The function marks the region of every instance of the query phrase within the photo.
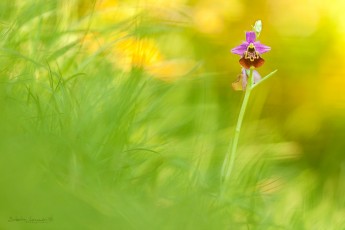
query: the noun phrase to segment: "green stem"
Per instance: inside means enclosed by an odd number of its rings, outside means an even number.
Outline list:
[[[235,134],[232,143],[231,143],[227,152],[225,158],[222,168],[221,175],[221,196],[223,195],[226,188],[227,181],[231,174],[233,169],[236,156],[237,148],[239,140],[239,137],[245,113],[249,100],[251,92],[251,90],[258,86],[260,84],[265,81],[278,71],[276,70],[275,70],[261,79],[258,83],[254,84],[253,75],[253,69],[251,68],[249,72],[249,76],[244,98],[242,104],[239,115],[235,131]]]
[[[260,84],[261,84],[269,78],[279,70],[275,70],[273,71],[264,77],[257,83],[252,85],[251,89],[252,87],[252,89],[256,87]]]
[[[240,133],[243,120],[246,109],[250,96],[252,88],[253,82],[253,69],[250,69],[250,71],[248,81],[245,92],[245,95],[242,104],[237,123],[234,137],[233,141],[231,145],[231,152],[230,150],[229,152],[230,148],[226,154],[226,157],[223,165],[221,179],[222,177],[222,184],[226,184],[227,180],[230,176],[232,172],[236,155],[239,138]]]

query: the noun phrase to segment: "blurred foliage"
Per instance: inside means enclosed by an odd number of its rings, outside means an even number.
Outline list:
[[[176,0],[111,0],[48,0],[14,0],[0,2],[0,187],[0,229],[266,229],[344,229],[344,162],[345,98],[342,88],[345,72],[342,48],[345,44],[345,29],[344,2],[340,0],[322,1],[303,1]],[[264,55],[266,64],[258,70],[263,76],[275,69],[279,70],[275,76],[253,92],[240,141],[239,156],[228,188],[224,196],[219,196],[219,178],[220,168],[233,131],[242,97],[242,93],[231,91],[231,85],[240,71],[237,57],[228,51],[245,39],[244,34],[258,18],[263,21],[262,42],[272,47],[272,51]],[[11,218],[54,218],[49,223],[29,224],[22,221],[9,222]]]

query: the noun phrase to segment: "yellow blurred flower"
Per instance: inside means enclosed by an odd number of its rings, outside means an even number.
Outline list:
[[[149,67],[163,60],[162,54],[160,52],[154,40],[147,38],[143,38],[128,37],[121,39],[115,43],[113,51],[114,58],[114,62],[116,66],[128,72],[132,67],[145,68]]]
[[[124,29],[120,31],[116,31],[107,34],[97,33],[90,34],[84,38],[84,43],[88,52],[102,55],[117,68],[125,72],[129,72],[134,68],[140,68],[153,77],[164,81],[169,82],[176,80],[190,72],[196,65],[195,61],[182,59],[173,59],[167,60],[162,53],[155,39],[146,37],[137,37]],[[162,20],[166,23],[170,21],[177,24],[179,22],[186,23],[186,19],[171,9],[179,6],[185,3],[185,0],[180,0],[173,3],[168,1],[162,0],[157,5],[157,1],[140,1],[135,3],[114,1],[115,0],[100,0],[95,7],[95,15],[93,23],[97,28],[115,24],[122,21],[130,18],[145,10],[154,18],[158,20]],[[133,18],[133,20],[140,20],[140,18]],[[133,25],[138,22],[133,21]]]
[[[167,60],[163,55],[154,39],[146,38],[138,38],[124,34],[118,34],[115,38],[114,44],[107,42],[105,38],[100,34],[90,34],[84,38],[83,42],[85,45],[87,52],[95,54],[104,55],[107,59],[110,62],[117,68],[125,72],[130,72],[134,68],[141,68],[154,78],[168,82],[175,81],[191,72],[197,65],[196,61],[189,59],[171,59]]]
[[[181,59],[166,60],[163,56],[160,50],[157,45],[153,39],[145,38],[140,38],[128,37],[121,40],[115,44],[114,48],[113,57],[114,61],[113,61],[116,66],[124,71],[130,71],[134,67],[141,68],[154,78],[162,80],[167,82],[171,82],[176,80],[190,72],[196,65],[195,61],[191,60]]]

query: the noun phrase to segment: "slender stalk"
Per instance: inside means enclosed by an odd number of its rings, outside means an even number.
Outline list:
[[[225,185],[232,172],[236,155],[239,138],[240,133],[244,116],[251,92],[253,83],[253,69],[250,69],[249,77],[245,92],[245,94],[240,111],[237,123],[234,137],[231,146],[231,152],[229,148],[226,154],[226,158],[225,158],[221,173],[222,185]]]
[[[221,197],[222,197],[226,189],[226,185],[229,178],[231,174],[233,169],[236,156],[237,148],[239,140],[239,137],[245,113],[249,100],[251,92],[251,90],[258,86],[260,84],[265,81],[278,71],[276,70],[275,70],[261,79],[258,83],[254,84],[253,75],[253,69],[251,68],[249,72],[249,77],[247,85],[245,91],[246,89],[245,94],[240,111],[238,118],[238,120],[236,125],[235,134],[232,143],[230,143],[229,148],[226,154],[221,173]]]
[[[278,71],[277,69],[273,71],[264,77],[257,83],[252,85],[251,89],[252,87],[252,89],[256,87],[260,84],[261,84],[269,78]]]

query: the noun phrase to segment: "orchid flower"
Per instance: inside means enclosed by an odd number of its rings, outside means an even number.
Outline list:
[[[245,91],[243,100],[239,114],[235,130],[235,135],[231,138],[230,145],[231,146],[226,153],[221,172],[221,179],[222,187],[221,194],[223,194],[226,189],[227,182],[233,170],[234,166],[241,128],[245,113],[249,100],[251,92],[254,88],[261,84],[268,79],[278,71],[276,70],[262,78],[256,69],[264,64],[264,60],[261,56],[262,54],[271,50],[271,48],[263,44],[256,40],[260,34],[262,29],[262,24],[261,20],[258,20],[253,27],[254,31],[250,31],[246,32],[246,41],[231,50],[232,53],[242,56],[239,61],[242,67],[241,72],[238,76],[237,80],[232,84],[233,90],[241,90]]]
[[[232,49],[231,52],[233,53],[241,56],[241,58],[238,62],[246,69],[250,69],[253,65],[253,67],[257,68],[263,65],[264,63],[264,59],[260,55],[271,50],[271,48],[267,46],[262,44],[258,41],[256,41],[256,33],[253,31],[248,31],[250,32],[246,32],[246,41],[245,41],[240,45]]]

